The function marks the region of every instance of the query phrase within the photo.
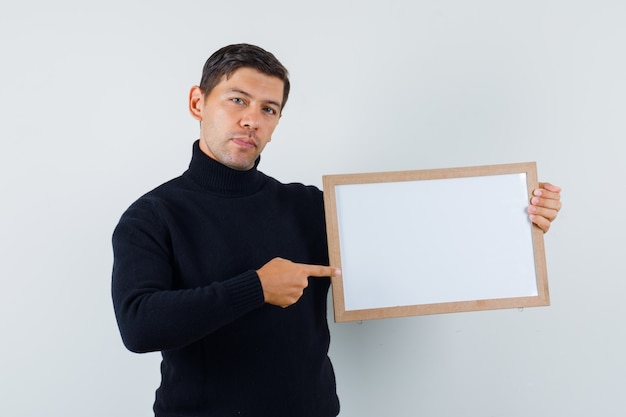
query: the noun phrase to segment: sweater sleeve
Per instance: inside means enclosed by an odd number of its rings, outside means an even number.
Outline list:
[[[114,259],[112,277],[112,299],[118,325],[125,347],[134,352],[162,351],[184,347],[206,336],[250,311],[265,305],[262,288],[256,271],[252,270],[206,286],[190,289],[173,289],[173,261],[168,229],[150,202],[139,200],[124,213],[113,234],[112,242]]]

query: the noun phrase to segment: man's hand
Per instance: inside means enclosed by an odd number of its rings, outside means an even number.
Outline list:
[[[528,209],[528,213],[530,214],[530,220],[540,228],[544,233],[548,231],[551,225],[551,222],[557,217],[558,213],[562,206],[560,199],[561,188],[549,183],[541,183],[540,181],[538,189],[534,190]]]
[[[327,277],[340,275],[340,270],[336,268],[325,266],[296,263],[280,258],[274,258],[259,269],[257,273],[261,282],[266,303],[278,306],[285,308],[297,302],[302,295],[304,290],[308,285],[308,277]]]

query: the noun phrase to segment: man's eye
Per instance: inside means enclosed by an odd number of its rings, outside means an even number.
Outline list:
[[[276,110],[270,107],[266,107],[264,110],[266,113],[271,114],[276,114]]]
[[[243,100],[240,98],[235,97],[230,100],[237,104],[243,104]]]

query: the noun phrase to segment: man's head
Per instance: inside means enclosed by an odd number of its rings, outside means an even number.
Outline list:
[[[279,122],[289,91],[289,83],[287,70],[273,55],[256,46],[240,44],[225,47],[214,53],[207,61],[204,67],[201,85],[192,87],[189,96],[189,109],[192,116],[200,122],[200,149],[211,158],[231,168],[238,170],[246,170],[251,169],[266,145],[271,141],[273,132]]]
[[[290,87],[289,75],[287,70],[273,54],[257,46],[243,43],[225,46],[212,54],[207,60],[204,65],[201,80],[199,86],[203,93],[208,95],[211,91],[221,80],[223,76],[229,77],[236,70],[243,67],[253,68],[262,73],[276,77],[282,80],[284,84],[284,88],[281,106],[281,113],[284,108],[289,95]]]

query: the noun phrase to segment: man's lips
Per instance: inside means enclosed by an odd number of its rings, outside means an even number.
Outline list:
[[[246,135],[247,136],[236,136],[231,139],[236,145],[246,148],[254,148],[257,146],[254,138],[250,136]]]

